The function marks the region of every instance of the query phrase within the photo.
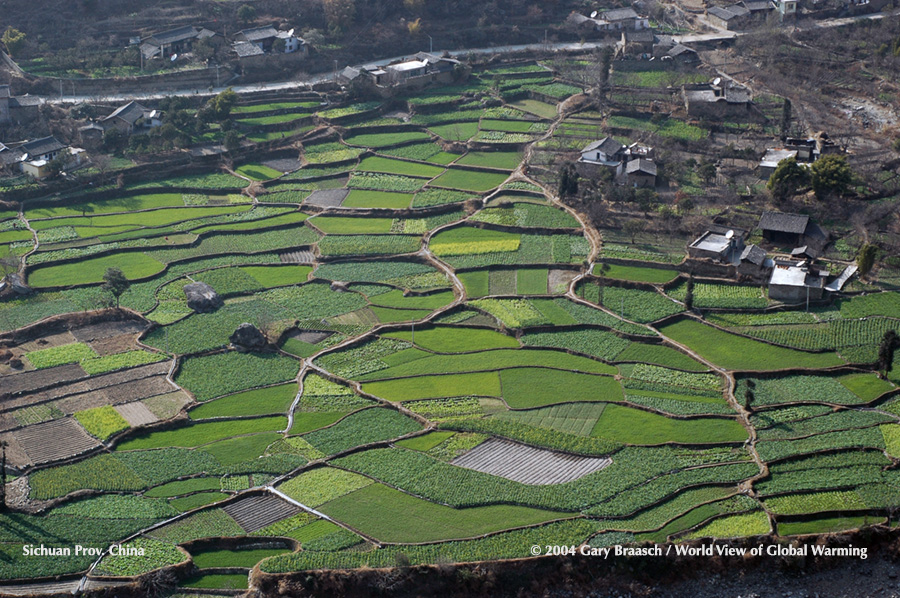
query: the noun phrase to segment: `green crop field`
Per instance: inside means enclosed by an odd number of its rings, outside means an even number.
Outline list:
[[[661,327],[661,332],[697,351],[703,357],[723,367],[736,370],[775,370],[787,367],[812,369],[842,365],[843,361],[835,353],[808,353],[764,344],[754,340],[737,336],[688,319]]]
[[[507,178],[507,174],[500,174],[489,172],[456,169],[450,168],[443,174],[435,179],[431,184],[437,187],[456,189],[467,191],[482,192],[490,190],[500,185]]]
[[[296,90],[268,103],[242,91],[232,113],[242,145],[238,162],[194,160],[185,174],[171,160],[198,149],[176,138],[177,152],[155,157],[141,142],[100,173],[100,163],[45,183],[0,176],[0,257],[6,270],[23,272],[30,293],[0,292],[0,402],[11,507],[0,514],[0,585],[19,594],[23,577],[67,591],[87,574],[118,576],[137,593],[187,597],[241,592],[352,593],[330,570],[370,567],[371,593],[389,594],[412,575],[446,573],[471,594],[522,593],[524,586],[475,562],[531,558],[532,546],[593,547],[761,536],[827,534],[896,522],[900,433],[900,351],[889,368],[876,363],[886,332],[900,329],[900,294],[889,226],[870,239],[880,250],[869,274],[811,306],[770,304],[766,284],[727,274],[711,278],[685,260],[685,246],[705,220],[747,228],[760,217],[759,187],[735,209],[698,199],[721,196],[723,179],[705,181],[690,160],[713,159],[723,140],[702,122],[649,111],[651,104],[671,100],[662,87],[706,79],[691,70],[665,71],[654,62],[614,61],[610,109],[559,103],[582,91],[577,73],[598,60],[588,54],[507,64],[497,56],[450,86],[434,80],[426,90],[402,89],[391,99],[356,103],[342,91]],[[656,146],[668,177],[699,202],[658,209],[618,202],[609,218],[600,203],[604,183],[579,169],[578,195],[558,198],[564,162],[604,135]],[[863,242],[850,228],[825,221],[833,238],[820,266],[837,272]],[[892,207],[889,176],[871,186],[856,168],[858,204]],[[22,544],[92,547],[97,555],[45,558],[23,556]],[[209,285],[219,299],[189,305],[184,287],[193,282]],[[221,142],[227,125],[197,120],[196,140]],[[780,119],[781,97],[756,95],[770,121]],[[726,130],[770,134],[771,124],[724,123]],[[101,553],[117,543],[146,550],[143,557]],[[103,284],[111,267],[122,269],[128,285]],[[256,566],[269,574],[292,573],[292,581],[255,575]],[[42,44],[40,33],[28,31],[32,51]],[[331,30],[322,52],[339,48]],[[693,310],[685,310],[691,277]],[[644,227],[632,236],[630,218]]]

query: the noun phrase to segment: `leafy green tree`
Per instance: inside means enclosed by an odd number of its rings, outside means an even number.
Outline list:
[[[215,121],[221,122],[227,119],[238,99],[237,94],[230,88],[221,92],[214,97],[210,99],[201,111],[200,118],[206,122]]]
[[[853,173],[845,157],[837,154],[827,154],[812,164],[812,186],[817,198],[821,199],[830,195],[845,195],[853,181]]]
[[[329,27],[333,31],[339,31],[346,28],[353,23],[356,13],[356,7],[355,0],[323,0],[323,6],[325,14]]]
[[[241,135],[237,131],[232,129],[226,132],[223,140],[225,148],[230,152],[235,151],[240,148],[241,142]]]
[[[117,309],[119,306],[119,302],[120,296],[130,288],[130,282],[120,268],[114,267],[109,267],[103,275],[104,282],[102,286],[103,290],[110,292],[115,298]]]
[[[896,349],[900,343],[900,337],[895,330],[892,329],[885,332],[879,348],[879,353],[878,362],[879,368],[885,376],[892,370],[894,355]]]
[[[26,40],[26,34],[14,28],[8,27],[0,39],[6,47],[10,55],[17,55],[24,45]]]
[[[250,22],[255,19],[256,15],[256,10],[252,5],[244,4],[238,8],[237,12],[237,16],[240,21],[245,24]]]
[[[780,161],[767,183],[767,187],[776,199],[783,200],[793,195],[800,189],[809,184],[810,176],[809,170],[805,167],[797,163],[796,158],[791,157]]]
[[[716,178],[717,172],[717,168],[715,164],[711,162],[704,162],[698,168],[697,172],[701,179],[708,185]]]
[[[856,262],[858,269],[859,276],[862,277],[866,276],[871,270],[874,265],[877,252],[877,247],[872,244],[866,244],[861,247],[857,256]]]

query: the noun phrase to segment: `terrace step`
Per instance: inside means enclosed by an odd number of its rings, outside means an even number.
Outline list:
[[[282,263],[307,263],[312,264],[315,260],[315,256],[311,251],[307,250],[302,250],[279,254],[279,258]]]

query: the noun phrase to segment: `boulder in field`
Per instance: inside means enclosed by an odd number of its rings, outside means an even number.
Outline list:
[[[187,305],[196,312],[201,313],[205,313],[214,311],[223,305],[222,300],[213,288],[209,284],[201,282],[196,282],[185,285],[183,289],[187,299]]]
[[[263,349],[267,344],[267,339],[260,330],[250,323],[242,323],[229,338],[230,342],[240,351],[249,351]]]

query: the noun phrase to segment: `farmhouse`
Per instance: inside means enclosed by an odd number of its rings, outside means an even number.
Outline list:
[[[777,148],[768,148],[760,162],[758,168],[760,177],[764,179],[769,179],[781,161],[790,158],[797,158],[798,151],[793,149]]]
[[[215,32],[207,29],[190,26],[186,26],[155,34],[141,41],[140,49],[145,59],[158,58],[168,58],[174,55],[192,51],[195,41],[215,36]]]
[[[708,230],[692,242],[688,247],[688,254],[693,258],[705,258],[724,263],[732,264],[738,262],[744,248],[744,233],[730,229],[723,232]]]
[[[288,54],[298,52],[308,54],[308,47],[304,40],[294,35],[294,30],[286,31],[280,31],[271,26],[242,30],[234,36],[233,48],[240,58],[274,52]]]
[[[609,167],[614,169],[618,168],[625,157],[626,146],[610,137],[604,137],[603,139],[593,142],[582,149],[579,162]]]
[[[341,71],[336,79],[343,85],[350,84],[383,96],[391,95],[397,89],[419,89],[434,83],[451,83],[467,77],[470,69],[457,60],[448,56],[440,56],[430,53],[421,52],[409,59],[382,66],[368,65],[359,68],[347,67]]]
[[[0,124],[5,124],[14,122],[18,123],[31,120],[38,116],[38,108],[44,102],[40,98],[27,95],[18,97],[12,96],[9,85],[0,85]]]
[[[765,239],[777,245],[789,245],[798,246],[809,245],[819,250],[823,248],[827,241],[827,234],[819,226],[812,222],[807,215],[767,211],[762,214],[759,222],[759,226]]]
[[[636,188],[651,188],[656,186],[657,170],[657,166],[653,160],[640,158],[627,162],[625,169],[625,183]]]
[[[118,108],[112,113],[100,121],[100,126],[106,131],[114,128],[126,134],[132,134],[138,129],[147,129],[160,126],[162,123],[160,111],[149,109],[136,102],[130,102]]]
[[[793,303],[797,303],[809,300],[817,300],[822,298],[825,287],[825,277],[829,274],[824,271],[819,271],[810,267],[807,262],[788,262],[776,261],[769,282],[769,295],[770,299]]]
[[[707,18],[713,25],[726,30],[736,30],[741,29],[748,25],[750,21],[751,11],[739,4],[736,4],[725,7],[712,6],[707,9]]]
[[[722,82],[721,78],[716,78],[712,82],[703,84],[690,84],[682,86],[682,95],[688,116],[714,118],[745,118],[753,113],[752,95],[749,89],[730,81]]]
[[[640,30],[626,30],[622,32],[619,42],[617,42],[616,53],[619,56],[632,56],[641,57],[648,56],[652,53],[654,44],[656,38],[652,31],[648,29],[642,29]]]
[[[594,31],[601,32],[613,32],[629,30],[641,30],[650,28],[648,17],[638,15],[632,8],[619,8],[598,13],[593,12],[591,18],[575,12],[571,13],[567,19],[569,25],[582,32]]]
[[[768,258],[766,252],[755,244],[752,244],[745,247],[741,253],[737,267],[737,274],[757,279],[763,278],[766,273],[774,267],[774,261],[770,258]]]
[[[13,150],[6,148],[6,152],[11,152],[8,157],[3,158],[4,162],[11,161],[18,164],[22,173],[27,174],[37,179],[45,178],[50,173],[50,163],[64,152],[68,152],[69,156],[64,167],[69,168],[80,165],[85,153],[83,148],[69,148],[54,137],[50,136],[21,144]]]

